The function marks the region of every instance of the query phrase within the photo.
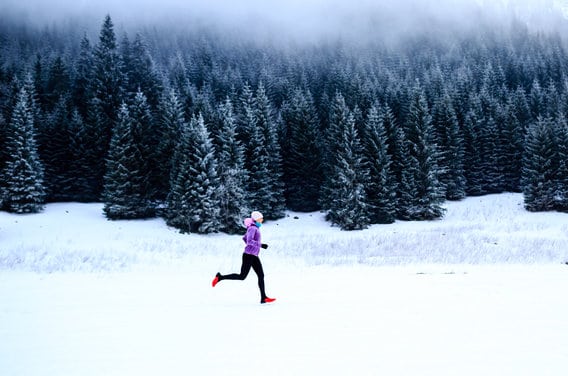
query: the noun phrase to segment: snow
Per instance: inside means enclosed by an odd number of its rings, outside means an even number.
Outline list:
[[[42,214],[18,216],[0,212],[0,374],[5,375],[251,375],[354,374],[417,375],[565,375],[568,371],[568,305],[565,298],[568,283],[568,214],[525,212],[520,194],[501,194],[448,203],[445,219],[431,222],[399,222],[356,232],[345,232],[329,226],[320,213],[296,213],[262,227],[263,241],[271,246],[261,254],[266,276],[267,293],[279,300],[273,305],[260,305],[254,272],[244,282],[223,281],[213,289],[210,284],[215,272],[238,272],[243,245],[240,236],[180,234],[159,220],[106,222],[100,204],[50,203]]]

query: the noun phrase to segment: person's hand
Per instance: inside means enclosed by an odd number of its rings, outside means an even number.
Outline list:
[[[268,248],[268,245],[263,243],[261,244],[261,248],[266,249]]]

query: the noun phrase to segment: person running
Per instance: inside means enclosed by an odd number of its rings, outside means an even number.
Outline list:
[[[246,244],[242,258],[242,264],[240,274],[235,273],[226,275],[217,273],[212,282],[212,287],[215,287],[221,280],[245,280],[252,266],[258,278],[258,284],[261,296],[260,304],[271,303],[277,299],[267,297],[265,292],[264,275],[263,269],[259,257],[260,248],[267,249],[268,245],[261,242],[260,228],[263,222],[263,215],[257,211],[253,211],[250,218],[245,219],[244,223],[247,228],[246,234],[243,236],[243,240]]]

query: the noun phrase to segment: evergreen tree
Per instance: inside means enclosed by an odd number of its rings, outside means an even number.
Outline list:
[[[91,82],[91,92],[93,96],[89,104],[87,119],[87,126],[91,128],[93,137],[93,148],[96,152],[95,162],[93,162],[93,173],[97,175],[94,179],[96,183],[95,188],[98,194],[102,189],[104,170],[104,160],[108,152],[112,130],[118,119],[117,114],[123,100],[123,86],[124,80],[121,61],[118,53],[114,28],[111,18],[107,15],[102,26],[99,37],[99,42],[94,49],[93,58],[93,74]]]
[[[78,109],[79,114],[83,119],[87,118],[89,101],[93,94],[91,93],[94,61],[92,48],[89,40],[85,34],[80,42],[80,52],[75,65],[75,79],[73,80],[72,91],[72,98],[74,106]]]
[[[467,183],[466,192],[468,195],[477,196],[486,193],[483,186],[483,172],[481,162],[481,147],[479,139],[479,134],[481,126],[481,121],[479,118],[479,112],[472,108],[466,115],[464,126],[465,154],[464,159],[465,175]]]
[[[396,193],[395,202],[395,207],[397,210],[397,217],[401,206],[400,204],[401,196],[405,191],[398,188],[401,186],[403,178],[403,173],[406,169],[406,157],[408,154],[404,131],[401,127],[399,127],[392,111],[388,105],[384,105],[380,107],[379,120],[383,125],[387,139],[387,153],[391,162],[390,170],[393,178],[393,182]]]
[[[29,104],[29,95],[23,87],[18,96],[6,134],[5,144],[7,157],[6,165],[2,172],[4,184],[3,203],[7,211],[17,213],[35,213],[41,211],[44,205],[45,192],[43,184],[43,167],[38,155],[34,132],[33,114]]]
[[[343,230],[358,230],[367,228],[370,222],[368,214],[369,210],[367,196],[365,190],[366,183],[368,182],[368,171],[364,166],[362,149],[355,126],[355,120],[353,114],[349,114],[348,118],[342,131],[341,138],[337,144],[337,163],[333,169],[333,173],[331,177],[331,206],[327,214],[326,218],[334,224],[338,226]]]
[[[413,197],[411,205],[406,208],[405,218],[412,220],[429,220],[439,218],[444,215],[444,210],[441,206],[445,194],[443,188],[438,179],[439,171],[437,163],[438,157],[435,146],[433,142],[434,138],[431,118],[425,96],[421,88],[416,86],[408,114],[408,122],[406,126],[410,166],[406,172],[409,174],[408,181]]]
[[[61,97],[48,117],[46,122],[44,140],[44,148],[42,157],[45,173],[45,185],[49,201],[67,201],[72,199],[69,182],[70,178],[70,167],[72,163],[72,157],[70,147],[69,112],[67,98]]]
[[[555,195],[556,209],[562,212],[568,212],[568,122],[566,118],[563,114],[559,114],[556,123],[556,129],[554,133],[556,137],[558,166],[556,180],[556,191]]]
[[[157,164],[158,145],[160,141],[160,135],[148,105],[146,97],[142,92],[138,91],[135,96],[129,108],[130,117],[132,121],[134,141],[140,151],[142,158],[142,164],[139,173],[143,178],[146,183],[144,190],[146,199],[153,200],[158,197],[158,191],[160,184],[159,180],[161,176],[159,170],[164,167]]]
[[[126,219],[145,218],[151,216],[152,212],[147,203],[146,197],[147,177],[142,173],[145,169],[143,157],[136,140],[134,123],[130,115],[127,105],[123,103],[120,108],[118,121],[113,131],[107,162],[107,169],[103,194],[104,206],[103,210],[107,218],[112,220],[119,219]]]
[[[344,130],[347,126],[347,122],[350,112],[341,93],[337,92],[332,102],[329,118],[329,123],[328,127],[325,131],[324,138],[324,151],[322,162],[324,174],[324,179],[320,196],[322,209],[328,210],[332,207],[335,184],[332,180],[335,167],[338,162],[338,154]]]
[[[317,144],[319,123],[310,91],[305,93],[298,89],[294,92],[282,112],[285,132],[282,138],[284,142],[283,154],[284,160],[284,173],[286,185],[286,200],[288,208],[295,211],[306,212],[314,211],[319,209],[319,195],[323,178],[320,146]]]
[[[158,123],[158,128],[159,142],[156,155],[156,162],[159,167],[157,171],[158,175],[157,184],[157,198],[160,200],[166,200],[170,187],[170,177],[172,172],[174,152],[181,135],[182,130],[185,126],[186,121],[184,117],[184,113],[183,106],[175,89],[169,89],[162,98],[160,108],[160,120]]]
[[[47,111],[53,110],[62,96],[68,96],[71,84],[71,79],[67,67],[60,56],[58,56],[51,65],[47,77],[44,97]]]
[[[219,231],[221,226],[219,219],[220,210],[217,194],[219,187],[219,180],[217,174],[217,163],[212,143],[202,117],[197,118],[193,117],[189,125],[184,127],[175,154],[173,172],[171,179],[171,189],[168,197],[166,218],[168,225],[178,228],[182,233],[192,232],[199,233],[209,233]]]
[[[367,185],[366,194],[368,198],[369,210],[369,218],[371,223],[390,223],[394,222],[396,214],[396,182],[391,170],[391,159],[387,149],[387,136],[382,120],[376,107],[372,107],[369,111],[365,125],[365,131],[363,135],[364,153],[365,159],[369,168],[369,181]]]
[[[268,162],[267,175],[263,179],[266,183],[270,194],[262,198],[269,205],[269,209],[263,213],[267,219],[278,219],[284,217],[286,206],[284,194],[284,190],[281,149],[278,137],[277,126],[273,109],[262,83],[260,83],[256,93],[256,124],[260,131],[264,134],[265,142],[260,148],[267,157]]]
[[[232,234],[242,231],[242,220],[250,211],[247,204],[248,194],[246,190],[247,173],[244,167],[244,148],[237,138],[237,122],[233,110],[233,106],[231,100],[227,97],[224,103],[220,104],[219,109],[219,115],[221,123],[216,142],[218,146],[217,151],[219,184],[220,186],[218,194],[219,198],[219,202],[221,229],[224,232]]]
[[[522,186],[525,208],[530,211],[545,211],[554,209],[556,188],[554,183],[556,171],[552,168],[556,158],[554,149],[554,142],[552,132],[552,119],[539,117],[536,123],[529,126],[525,142],[525,152],[523,160],[522,182]]]
[[[244,85],[241,97],[240,133],[245,147],[246,169],[248,173],[247,194],[250,209],[261,211],[265,216],[275,217],[275,213],[271,213],[272,207],[271,197],[273,196],[272,187],[273,180],[270,174],[270,166],[271,160],[268,147],[266,131],[258,124],[259,119],[257,115],[257,99],[248,85]]]
[[[122,50],[122,58],[127,85],[126,90],[132,97],[139,91],[143,92],[146,96],[151,110],[154,111],[158,108],[162,91],[162,84],[158,74],[156,66],[150,54],[141,34],[137,33],[133,42],[129,43],[126,36],[123,43],[127,44]]]
[[[97,200],[98,198],[93,188],[94,185],[91,180],[94,176],[92,169],[94,154],[92,149],[89,143],[88,130],[78,109],[75,108],[71,110],[71,116],[68,123],[69,139],[69,145],[71,165],[70,165],[66,183],[70,191],[73,196],[72,201],[85,202],[92,202]]]
[[[459,126],[457,117],[452,104],[450,96],[446,93],[437,101],[433,110],[433,114],[432,119],[439,157],[438,164],[440,171],[439,181],[444,187],[446,198],[450,200],[459,200],[465,198],[465,190],[466,182],[464,174],[464,155],[463,136]]]

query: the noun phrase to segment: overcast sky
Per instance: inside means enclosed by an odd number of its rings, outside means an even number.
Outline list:
[[[514,12],[525,18],[534,25],[551,26],[547,19],[552,8],[556,11],[556,20],[563,7],[568,10],[568,0],[287,0],[90,0],[0,0],[0,14],[23,18],[41,24],[57,22],[70,17],[77,19],[87,17],[90,21],[100,24],[106,13],[111,15],[115,24],[130,28],[134,25],[189,23],[197,19],[202,23],[224,26],[257,34],[268,32],[301,38],[339,33],[348,35],[368,32],[373,27],[380,25],[385,29],[398,32],[427,27],[431,24],[444,24],[474,27],[479,7],[483,9],[487,16],[500,21],[505,15]]]

